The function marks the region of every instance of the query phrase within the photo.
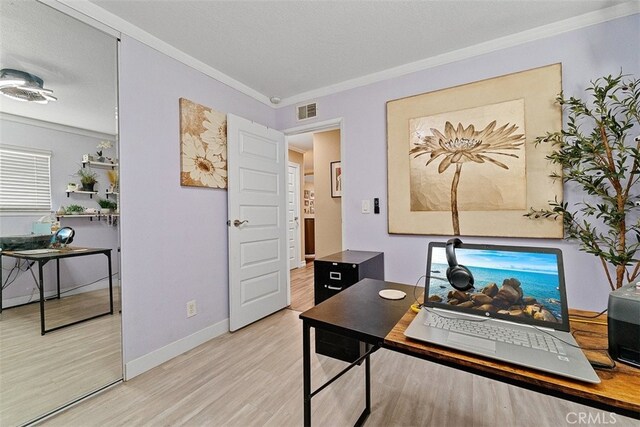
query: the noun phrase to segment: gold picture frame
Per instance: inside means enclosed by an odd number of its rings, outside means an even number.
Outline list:
[[[398,234],[455,235],[509,237],[563,238],[562,220],[533,221],[524,216],[531,207],[548,206],[549,200],[562,200],[562,182],[548,177],[553,172],[561,174],[561,169],[546,160],[552,149],[549,145],[536,147],[533,143],[535,137],[560,130],[562,125],[561,109],[555,100],[561,89],[561,63],[387,102],[388,194],[388,233]]]

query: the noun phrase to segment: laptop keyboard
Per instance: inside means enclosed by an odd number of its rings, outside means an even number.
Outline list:
[[[472,321],[463,319],[443,317],[429,313],[424,324],[427,326],[467,335],[515,345],[537,349],[562,355],[567,355],[560,341],[546,334],[525,331],[486,323],[482,321]]]

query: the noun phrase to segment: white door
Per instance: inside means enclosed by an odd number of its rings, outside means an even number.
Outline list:
[[[287,306],[288,285],[287,200],[287,156],[283,134],[237,116],[228,113],[228,159],[229,289],[230,330],[234,331]]]
[[[298,164],[289,162],[288,171],[288,195],[287,216],[288,230],[287,228],[288,238],[289,262],[289,269],[298,268],[300,263],[300,215],[299,211],[300,177],[300,169]]]

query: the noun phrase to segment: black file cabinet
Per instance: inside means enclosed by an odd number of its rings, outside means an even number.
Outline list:
[[[314,299],[316,305],[365,278],[384,280],[384,254],[380,252],[358,251],[345,251],[314,260]],[[316,328],[315,336],[316,344],[316,353],[321,354],[345,361],[352,362],[359,358],[365,352],[364,343],[354,339]]]

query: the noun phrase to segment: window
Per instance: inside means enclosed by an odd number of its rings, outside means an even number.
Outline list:
[[[18,148],[0,148],[0,212],[20,212],[51,211],[51,185],[50,164],[51,152],[40,151]]]

